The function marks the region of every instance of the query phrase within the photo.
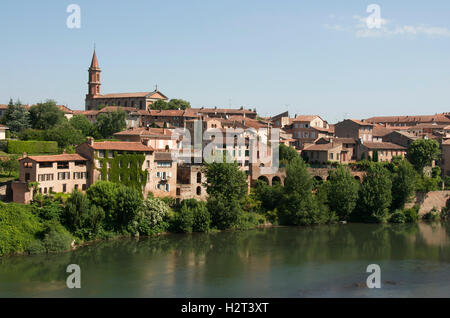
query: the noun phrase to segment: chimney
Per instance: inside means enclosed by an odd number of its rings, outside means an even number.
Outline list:
[[[21,159],[22,158],[23,158],[27,157],[27,153],[25,152],[23,152],[22,155]]]
[[[94,138],[92,137],[86,137],[86,140],[87,144],[93,146],[94,144]]]

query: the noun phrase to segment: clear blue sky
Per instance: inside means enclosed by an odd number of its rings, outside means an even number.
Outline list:
[[[16,0],[0,2],[0,103],[7,103],[11,97],[30,104],[51,98],[74,109],[84,109],[88,70],[95,41],[102,74],[102,93],[151,91],[157,83],[159,89],[169,97],[187,99],[194,107],[209,106],[256,107],[259,113],[267,115],[289,110],[293,114],[318,114],[333,123],[345,117],[363,118],[375,115],[431,114],[450,110],[450,1],[358,1],[354,0],[290,1],[240,0],[120,1],[27,1]],[[380,4],[383,23],[382,29],[370,30],[360,20],[367,17],[366,7],[372,3]],[[67,5],[75,3],[81,6],[81,29],[66,28]]]

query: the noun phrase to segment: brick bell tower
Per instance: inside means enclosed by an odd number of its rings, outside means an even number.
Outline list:
[[[94,51],[91,63],[89,70],[88,93],[86,96],[85,104],[85,108],[86,110],[90,110],[95,109],[95,105],[93,100],[95,96],[101,95],[100,94],[100,88],[101,84],[100,77],[101,70],[99,67],[95,49],[94,47]]]

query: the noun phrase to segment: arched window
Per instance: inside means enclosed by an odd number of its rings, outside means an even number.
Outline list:
[[[199,195],[201,195],[201,188],[199,185],[196,190],[196,194]]]
[[[201,172],[198,172],[197,175],[197,183],[201,183]]]

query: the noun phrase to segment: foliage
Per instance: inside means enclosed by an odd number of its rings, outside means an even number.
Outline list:
[[[60,223],[55,220],[51,220],[44,223],[44,228],[42,232],[37,235],[42,237],[42,244],[44,248],[47,253],[58,252],[66,251],[70,249],[70,245],[73,240],[72,236]]]
[[[413,164],[417,171],[421,174],[423,174],[423,168],[427,166],[431,166],[433,160],[437,160],[440,153],[440,151],[438,142],[432,139],[417,139],[409,146],[407,156],[408,160]]]
[[[278,205],[280,201],[283,197],[284,190],[282,185],[277,184],[270,187],[265,181],[257,180],[253,189],[253,193],[256,199],[260,201],[262,210],[261,212],[266,212],[274,210]]]
[[[211,216],[206,206],[206,203],[202,201],[198,201],[194,199],[189,199],[187,200],[183,200],[181,204],[181,209],[175,213],[175,216],[173,222],[173,227],[175,231],[180,232],[208,232],[210,228],[211,220]]]
[[[423,221],[424,220],[431,221],[436,221],[440,219],[440,211],[439,211],[435,208],[434,208],[422,216]]]
[[[244,212],[238,200],[232,197],[229,201],[224,195],[220,194],[216,194],[208,198],[207,204],[207,208],[211,216],[211,223],[212,227],[223,230],[236,227],[241,216]]]
[[[16,134],[30,127],[30,120],[29,111],[23,106],[18,99],[14,104],[11,99],[10,101],[4,115],[2,116],[1,123],[5,125],[9,128],[12,133]]]
[[[340,220],[347,220],[355,208],[358,197],[358,192],[360,184],[358,181],[353,178],[348,168],[341,166],[334,170],[330,171],[329,180],[325,183],[326,187],[328,204],[331,210],[337,213]]]
[[[69,122],[73,127],[81,132],[83,136],[93,136],[95,132],[95,129],[93,124],[88,120],[86,116],[82,115],[76,115],[71,118],[70,118]]]
[[[167,102],[163,100],[158,100],[154,102],[154,103],[150,105],[150,108],[156,110],[177,110],[179,109],[184,110],[188,108],[192,108],[189,102],[181,99],[172,99],[168,102]]]
[[[389,221],[389,222],[394,223],[405,223],[406,221],[406,217],[403,211],[399,210],[397,210],[390,216]]]
[[[373,151],[373,156],[372,161],[374,162],[378,162],[379,160],[379,158],[378,151],[376,150]]]
[[[414,208],[404,209],[403,212],[404,214],[406,219],[405,222],[409,223],[413,223],[418,221],[419,217],[418,210],[419,212],[419,207],[412,207]]]
[[[135,216],[130,228],[131,232],[149,236],[166,231],[169,225],[168,221],[170,216],[170,209],[168,205],[158,198],[153,198],[151,197],[144,200],[142,207]]]
[[[18,175],[19,169],[19,165],[18,156],[11,156],[4,160],[0,160],[0,171],[1,171],[8,174],[8,176],[11,176],[15,171]]]
[[[8,153],[17,154],[21,154],[25,152],[28,153],[57,153],[58,149],[58,144],[54,141],[30,141],[8,140]]]
[[[355,210],[352,215],[358,220],[369,222],[384,222],[387,217],[388,208],[391,204],[392,200],[392,193],[391,195],[392,183],[390,176],[389,171],[380,164],[377,164],[370,166],[366,173],[359,192],[359,196]]]
[[[0,256],[9,254],[26,252],[36,240],[36,235],[43,229],[38,219],[31,211],[32,208],[29,206],[11,203],[7,204],[0,202]]]
[[[84,138],[81,132],[68,123],[65,122],[50,129],[46,131],[44,135],[44,139],[48,141],[57,141],[59,148],[63,148],[67,147],[71,145],[77,145],[83,142]]]
[[[392,201],[391,208],[392,210],[399,209],[403,209],[405,204],[410,201],[412,197],[415,193],[416,187],[417,173],[412,165],[406,160],[402,160],[393,168],[392,185]]]
[[[235,199],[240,200],[244,198],[248,191],[248,187],[245,173],[239,169],[239,166],[235,163],[219,162],[205,163],[206,186],[207,192],[210,196],[214,197],[219,195],[228,200]]]
[[[102,208],[105,213],[105,229],[110,230],[114,229],[116,217],[115,212],[117,192],[118,193],[119,184],[114,183],[106,181],[97,181],[87,189],[86,194],[91,204],[96,206]]]
[[[30,114],[30,119],[31,127],[35,129],[42,129],[44,130],[52,128],[57,125],[62,123],[65,119],[64,113],[56,106],[56,102],[52,100],[48,100],[43,103],[39,103],[31,107],[29,112]]]
[[[174,221],[173,222],[175,231],[185,233],[189,233],[193,232],[194,216],[194,210],[188,207],[185,202],[185,204],[183,204],[180,210],[175,213]]]
[[[244,212],[244,213],[240,215],[238,222],[237,229],[243,230],[255,228],[255,227],[260,226],[265,224],[265,217],[262,215],[257,213],[249,212]]]
[[[283,163],[288,163],[294,159],[294,158],[299,157],[298,152],[293,148],[285,145],[281,143],[279,146],[279,161]]]
[[[101,179],[105,181],[108,180],[117,183],[132,187],[140,191],[147,182],[148,176],[148,170],[141,170],[145,160],[145,155],[140,153],[118,154],[115,150],[113,153],[113,158],[109,158],[109,151],[106,150],[104,158],[95,158],[101,162],[101,168],[97,167],[101,174]],[[111,167],[108,169],[108,164]],[[109,179],[108,176],[108,171],[109,173]]]
[[[440,177],[438,178],[433,178],[425,175],[422,177],[418,176],[416,179],[416,189],[417,191],[426,193],[431,191],[435,191],[439,190],[439,182],[441,181]]]
[[[126,114],[123,110],[118,110],[113,112],[100,113],[97,118],[95,125],[95,130],[100,137],[105,138],[111,138],[116,132],[120,132],[126,128]]]
[[[63,214],[64,209],[60,201],[56,200],[49,196],[45,196],[40,200],[36,200],[32,202],[33,212],[42,220],[55,220],[60,221]],[[36,198],[38,196],[33,196]]]
[[[135,218],[139,211],[142,207],[142,192],[130,187],[120,185],[117,191],[115,200],[116,228],[118,230],[123,230],[127,229],[129,225]]]

